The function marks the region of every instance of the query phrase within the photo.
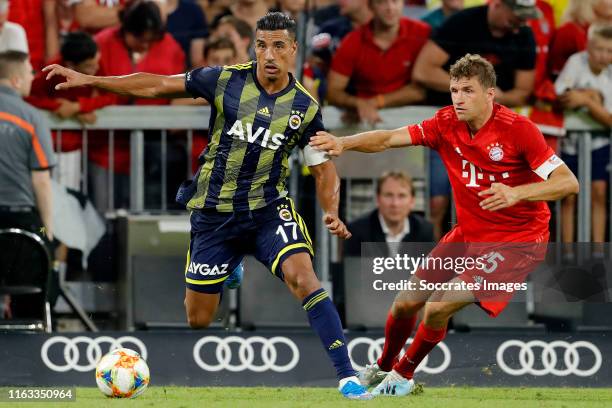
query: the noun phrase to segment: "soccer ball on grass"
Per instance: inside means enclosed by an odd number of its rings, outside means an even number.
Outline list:
[[[150,378],[149,369],[146,362],[136,351],[125,348],[118,348],[110,352],[101,358],[96,367],[96,382],[98,387],[102,393],[109,397],[118,398],[133,398],[143,393],[149,384]]]

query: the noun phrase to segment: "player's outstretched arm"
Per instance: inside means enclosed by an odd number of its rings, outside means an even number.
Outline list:
[[[338,156],[347,150],[353,150],[368,153],[380,152],[390,148],[402,147],[411,145],[411,140],[407,127],[403,127],[393,130],[377,130],[360,133],[352,136],[337,137],[327,132],[321,131],[317,132],[315,136],[311,137],[309,144],[314,148],[325,151],[331,156]]]
[[[118,94],[140,98],[179,98],[192,96],[185,90],[184,78],[183,74],[170,76],[166,76],[146,73],[138,73],[121,76],[112,76],[106,77],[86,75],[56,64],[43,68],[43,71],[48,72],[47,79],[48,80],[57,75],[61,76],[65,78],[65,82],[56,85],[55,90],[61,90],[83,86],[90,86],[94,87]]]
[[[340,181],[337,175],[335,167],[330,159],[318,165],[309,167],[311,173],[315,179],[317,195],[320,204],[324,212],[323,221],[332,234],[336,235],[340,238],[347,239],[351,237],[351,234],[344,223],[340,219],[338,214],[339,204]]]
[[[487,197],[480,202],[480,207],[486,210],[494,211],[509,207],[514,205],[521,201],[552,201],[561,199],[569,195],[578,193],[579,187],[578,181],[567,165],[563,164],[553,170],[546,181],[512,187],[499,183],[493,183],[489,189],[480,192],[478,196]]]

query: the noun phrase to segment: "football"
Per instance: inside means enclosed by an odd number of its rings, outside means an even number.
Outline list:
[[[144,392],[148,385],[150,380],[149,368],[146,362],[136,351],[125,348],[118,348],[110,352],[101,358],[96,367],[96,382],[98,387],[102,393],[109,397],[116,398],[134,398]]]

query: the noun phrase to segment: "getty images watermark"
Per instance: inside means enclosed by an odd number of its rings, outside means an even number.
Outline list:
[[[580,302],[603,303],[610,302],[612,275],[612,244],[579,244],[571,245],[552,243],[442,243],[363,243],[359,256],[344,256],[344,273],[355,273],[358,269],[361,277],[347,281],[346,288],[351,293],[362,295],[371,301],[389,302],[399,292],[415,300],[421,300],[420,296],[434,292],[469,291],[479,300],[523,302]]]
[[[386,281],[381,278],[372,280],[372,288],[377,291],[431,291],[440,290],[447,291],[451,290],[482,291],[504,291],[510,293],[527,290],[527,282],[511,282],[487,280],[487,276],[495,271],[506,259],[501,252],[494,251],[477,257],[469,256],[436,256],[421,254],[417,257],[406,254],[397,254],[392,257],[376,257],[372,259],[372,273],[377,276],[389,272],[406,276],[416,275],[419,279],[401,279],[394,281]],[[465,274],[466,279],[451,279]],[[448,281],[441,280],[446,277],[452,278]]]

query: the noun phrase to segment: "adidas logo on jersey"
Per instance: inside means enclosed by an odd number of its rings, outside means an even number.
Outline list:
[[[273,150],[277,150],[285,138],[285,135],[279,133],[271,134],[270,130],[259,126],[255,131],[253,128],[253,124],[249,122],[243,125],[242,121],[236,120],[232,127],[228,132],[227,135],[232,136],[236,136],[241,140],[246,141],[249,143],[257,143],[261,146]],[[260,142],[257,141],[261,138]]]
[[[271,114],[267,106],[265,106],[257,111],[257,113],[270,118]]]

